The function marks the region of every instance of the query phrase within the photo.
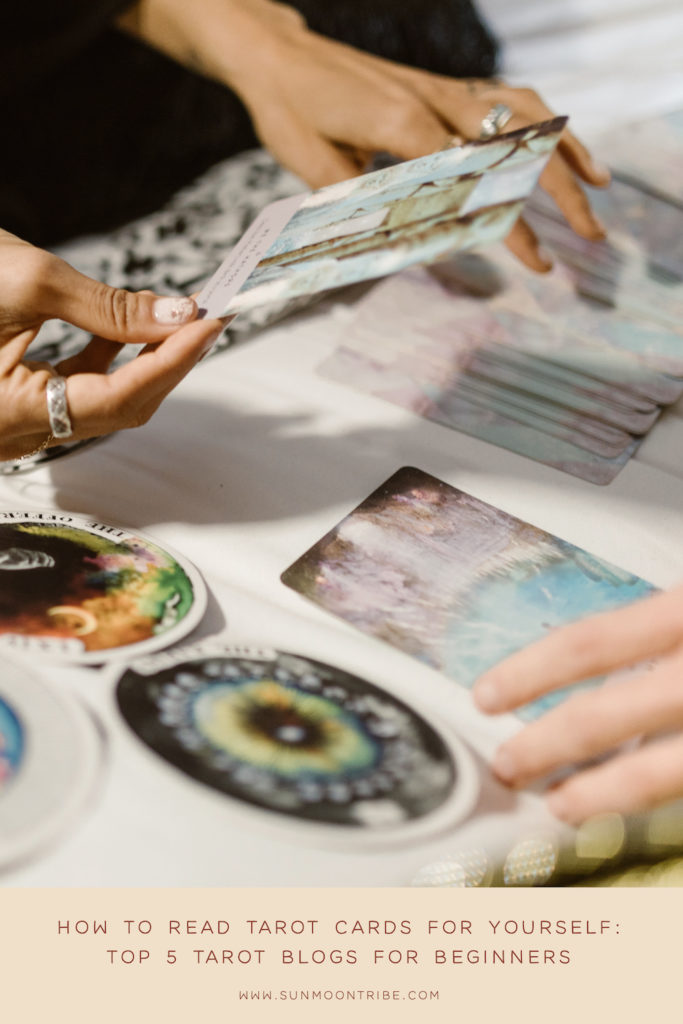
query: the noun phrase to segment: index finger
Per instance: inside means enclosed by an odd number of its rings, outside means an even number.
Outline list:
[[[540,185],[552,198],[568,223],[576,233],[590,240],[603,239],[606,235],[606,229],[594,212],[587,197],[570,168],[558,151],[551,156],[540,177]]]
[[[664,730],[679,728],[683,722],[683,703],[680,692],[680,677],[683,666],[683,655],[679,652],[658,663],[652,671],[638,673],[614,686],[601,686],[593,690],[574,693],[560,705],[548,711],[499,747],[492,765],[495,774],[509,784],[520,786],[565,765],[580,763],[612,750],[626,741],[641,735],[652,736]]]
[[[223,328],[221,320],[198,320],[175,332],[154,348],[148,348],[129,363],[107,376],[97,373],[77,373],[68,378],[67,398],[75,439],[92,436],[139,424],[142,411],[160,402],[166,394],[178,384],[213,344]]]
[[[552,791],[547,800],[550,811],[557,817],[572,823],[577,823],[589,817],[608,812],[628,814],[647,809],[683,795],[683,737],[678,734],[627,753],[619,755],[598,766],[579,772]]]
[[[548,692],[667,652],[683,641],[683,587],[670,592],[658,594],[621,609],[588,618],[552,632],[536,643],[512,655],[481,676],[473,688],[473,697],[479,708],[487,713],[497,713],[514,709]]]

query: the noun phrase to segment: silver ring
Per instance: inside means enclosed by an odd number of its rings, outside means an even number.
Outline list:
[[[506,104],[498,103],[491,108],[482,121],[480,131],[480,139],[487,140],[499,134],[508,122],[514,116],[512,111]]]
[[[46,395],[48,415],[51,434],[58,439],[65,439],[71,436],[73,431],[68,408],[66,392],[66,379],[62,376],[56,375],[48,379],[46,387]]]

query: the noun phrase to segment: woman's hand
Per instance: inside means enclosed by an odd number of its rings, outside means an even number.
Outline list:
[[[550,791],[547,804],[556,816],[574,823],[601,812],[634,812],[683,795],[683,587],[642,600],[624,609],[595,616],[553,632],[539,642],[515,654],[482,676],[473,689],[475,702],[485,712],[494,713],[512,710],[550,691],[621,668],[641,665],[625,680],[573,695],[499,747],[492,770],[507,784],[520,787],[561,767],[595,758],[636,737],[667,733],[651,742],[623,752],[598,765],[584,767]],[[645,668],[640,664],[657,656],[656,666]]]
[[[139,0],[119,24],[188,66],[227,85],[239,94],[249,111],[260,139],[279,161],[315,188],[350,177],[362,171],[370,155],[382,150],[407,160],[439,150],[454,134],[463,139],[478,139],[483,119],[495,103],[505,103],[514,113],[507,131],[553,117],[553,113],[532,90],[509,87],[497,81],[457,80],[395,64],[310,32],[295,9],[269,0],[201,0],[191,5],[182,0]],[[599,186],[608,184],[609,174],[567,130],[540,181],[559,206],[572,228],[586,239],[604,238],[604,228],[593,213],[577,179]],[[514,253],[534,270],[547,270],[550,266],[530,228],[520,220],[507,241]]]
[[[220,321],[195,321],[197,309],[193,299],[154,296],[151,292],[132,293],[115,289],[88,278],[57,257],[35,247],[6,232],[0,232],[0,460],[18,458],[43,446],[50,434],[45,388],[54,371],[67,378],[67,398],[74,441],[145,423],[171,389],[175,387],[214,342],[223,325]],[[43,321],[59,318],[96,335],[83,351],[53,368],[24,358]],[[146,343],[146,348],[131,362],[107,376],[107,370],[123,343]]]

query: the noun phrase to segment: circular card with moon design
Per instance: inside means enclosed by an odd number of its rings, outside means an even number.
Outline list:
[[[33,676],[25,667],[4,658],[0,675],[0,869],[18,865],[58,837],[82,810],[98,779],[102,752],[99,734],[92,719],[80,703],[50,689]]]
[[[122,658],[132,658],[167,646],[186,636],[200,620],[206,607],[206,589],[198,573],[185,559],[139,534],[63,512],[4,512],[0,512],[0,646],[20,654],[41,654],[54,660],[94,664]]]
[[[416,837],[451,826],[470,810],[479,787],[472,757],[455,737],[446,738],[428,719],[398,699],[355,675],[304,657],[272,651],[227,648],[222,652],[197,655],[187,650],[145,659],[120,677],[117,693],[120,710],[133,731],[155,752],[192,777],[251,807],[269,811],[298,827],[317,825],[319,837],[346,834],[392,840]]]

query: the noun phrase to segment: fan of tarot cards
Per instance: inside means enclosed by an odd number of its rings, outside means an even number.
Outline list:
[[[556,257],[555,270],[544,276],[531,274],[500,247],[488,248],[485,254],[465,252],[429,269],[413,268],[376,286],[356,307],[356,315],[337,351],[320,366],[322,375],[404,407],[428,418],[598,484],[608,484],[628,461],[665,406],[683,394],[683,198],[680,191],[680,169],[683,165],[683,114],[675,114],[610,135],[602,148],[607,159],[614,153],[615,177],[609,190],[591,190],[591,202],[609,230],[605,242],[588,242],[571,231],[544,193],[534,193],[524,215]],[[660,162],[652,147],[629,145],[633,132],[637,138],[665,141],[665,154]]]

